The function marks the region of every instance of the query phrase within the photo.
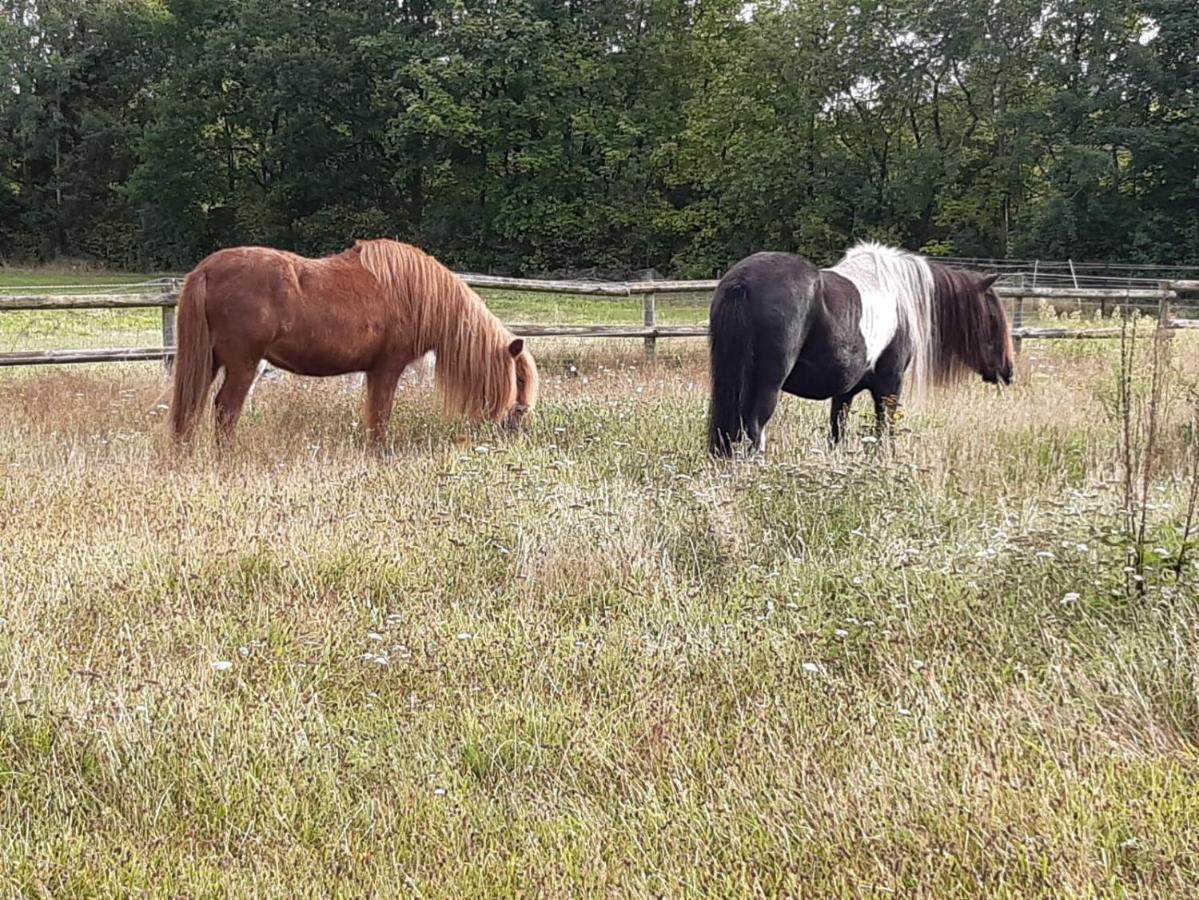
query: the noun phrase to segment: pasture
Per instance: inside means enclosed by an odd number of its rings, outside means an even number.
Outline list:
[[[1144,591],[1127,574],[1118,473],[1117,344],[1095,340],[1029,343],[1005,394],[974,380],[905,415],[891,449],[865,441],[870,422],[855,415],[845,447],[825,447],[827,405],[784,399],[765,459],[715,466],[704,454],[706,371],[702,342],[667,342],[648,366],[637,342],[533,341],[545,384],[532,431],[517,437],[444,421],[424,384],[403,383],[384,459],[363,451],[358,396],[340,380],[260,383],[229,456],[174,457],[165,438],[165,380],[155,364],[20,371],[0,376],[0,893],[66,895],[663,895],[752,893],[776,895],[1185,894],[1199,882],[1199,569],[1189,561],[1175,572],[1193,464],[1199,335],[1176,334],[1149,511]],[[141,313],[112,313],[98,327],[136,331]]]

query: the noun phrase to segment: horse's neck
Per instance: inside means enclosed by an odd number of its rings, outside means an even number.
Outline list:
[[[427,309],[415,311],[419,321],[435,315],[439,320],[436,325],[419,329],[423,338],[413,350],[420,355],[432,353],[436,356],[459,355],[464,342],[474,343],[482,339],[485,332],[494,331],[504,335],[505,331],[503,324],[485,305],[481,299],[467,288],[462,295],[446,303],[443,309]]]

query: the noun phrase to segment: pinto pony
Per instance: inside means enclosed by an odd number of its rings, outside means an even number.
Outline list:
[[[897,403],[908,372],[917,395],[933,384],[955,381],[973,369],[987,382],[1012,382],[1014,352],[1006,315],[993,287],[997,275],[979,275],[931,261],[919,255],[870,242],[854,246],[834,268],[821,270],[799,255],[772,252],[756,253],[733,266],[718,284],[710,309],[709,332],[711,388],[708,449],[715,456],[731,456],[735,444],[745,437],[758,451],[765,451],[767,426],[782,391],[808,399],[831,400],[831,442],[839,442],[852,399],[863,390],[872,394],[880,434],[888,429],[888,406]]]
[[[208,257],[188,275],[179,301],[171,421],[175,441],[189,441],[219,370],[225,373],[215,401],[217,439],[225,442],[233,432],[261,360],[295,374],[325,377],[365,371],[367,384],[365,417],[368,442],[376,446],[384,436],[400,375],[408,365],[432,351],[436,358],[436,379],[449,412],[514,427],[522,424],[537,402],[539,380],[536,366],[522,339],[514,337],[462,280],[431,256],[414,247],[390,240],[359,241],[338,255],[315,260],[268,248],[244,247],[222,250]]]

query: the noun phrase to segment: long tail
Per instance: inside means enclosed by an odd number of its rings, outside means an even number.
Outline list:
[[[732,455],[735,443],[741,439],[744,431],[743,414],[753,368],[753,343],[748,317],[746,288],[741,281],[735,278],[718,287],[711,306],[709,325],[709,343],[711,388],[708,427],[708,452],[714,456],[727,457]]]
[[[177,318],[177,347],[174,366],[173,397],[171,411],[171,420],[174,439],[178,444],[190,440],[207,399],[212,380],[213,346],[207,319],[207,275],[202,271],[189,274],[179,298]]]

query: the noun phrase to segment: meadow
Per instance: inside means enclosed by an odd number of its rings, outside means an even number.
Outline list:
[[[357,395],[346,380],[283,379],[259,384],[231,454],[220,458],[207,443],[186,459],[172,453],[164,433],[166,379],[152,363],[0,373],[0,894],[88,896],[571,895],[1193,895],[1199,882],[1199,566],[1179,556],[1192,476],[1199,335],[1176,335],[1148,496],[1145,580],[1127,571],[1116,344],[1102,341],[1029,342],[1014,385],[1003,394],[972,380],[907,411],[890,446],[874,444],[863,400],[849,442],[834,452],[824,444],[826,406],[785,400],[766,457],[714,465],[702,451],[706,380],[702,342],[663,342],[657,364],[644,362],[639,342],[534,342],[546,383],[532,431],[516,437],[443,419],[426,383],[403,383],[385,456],[364,452]]]

